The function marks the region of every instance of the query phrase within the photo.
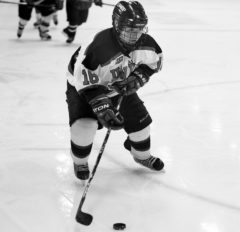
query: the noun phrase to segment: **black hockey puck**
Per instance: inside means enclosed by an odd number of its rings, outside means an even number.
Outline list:
[[[122,223],[114,223],[113,225],[113,229],[116,230],[124,230],[126,228],[126,224]]]

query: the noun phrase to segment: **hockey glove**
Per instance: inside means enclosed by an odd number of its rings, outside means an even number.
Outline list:
[[[95,5],[98,6],[102,7],[102,0],[94,0]]]
[[[146,83],[148,82],[149,78],[149,77],[141,73],[136,70],[129,75],[127,79],[119,81],[116,81],[112,83],[111,88],[115,90],[117,92],[122,95],[130,95],[134,93],[141,87]]]
[[[56,10],[62,10],[64,6],[64,0],[55,0]]]
[[[95,98],[89,102],[92,107],[93,111],[97,116],[97,117],[100,122],[104,127],[113,129],[114,130],[118,130],[123,128],[124,124],[124,120],[122,116],[118,110],[114,107],[110,99],[107,97],[103,95],[102,95]]]
[[[143,86],[149,81],[150,77],[150,76],[156,71],[152,69],[147,65],[145,64],[141,64],[128,76],[128,78],[118,81],[112,83],[110,87],[120,94],[123,95],[130,95],[136,92],[139,88]]]

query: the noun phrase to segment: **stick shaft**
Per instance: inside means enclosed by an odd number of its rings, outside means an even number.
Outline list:
[[[4,1],[0,0],[0,3],[12,4],[17,5],[27,5],[27,3],[25,2],[18,2]]]
[[[108,128],[107,132],[105,136],[104,140],[98,155],[90,177],[87,183],[82,196],[77,212],[77,215],[80,211],[81,212],[83,204],[84,204],[88,190],[90,186],[90,184],[94,176],[103,153],[107,142],[109,138],[111,132],[111,128]],[[119,110],[121,104],[123,99],[123,96],[120,96],[117,107],[117,110]]]
[[[98,156],[96,162],[94,166],[90,177],[84,190],[80,203],[78,208],[77,213],[77,215],[79,211],[81,211],[83,204],[86,198],[87,193],[90,186],[90,184],[94,176],[97,169],[98,165],[100,161],[104,150],[109,137],[111,132],[111,128],[108,129],[106,134],[102,145]]]
[[[29,4],[26,2],[14,2],[10,1],[0,0],[0,3],[10,4],[19,5],[27,5],[34,6],[49,7],[54,5],[35,4]],[[110,6],[114,7],[115,6],[114,4],[104,3],[103,1],[102,5]],[[87,0],[84,0],[84,2],[90,2],[92,1]]]
[[[102,2],[102,5],[110,6],[114,7],[115,5],[114,4],[106,3]],[[87,2],[95,2],[92,0],[82,0],[80,1]]]
[[[114,7],[116,5],[107,3],[102,3],[103,5],[110,6]]]
[[[30,4],[26,2],[14,2],[10,1],[0,0],[0,3],[10,4],[19,5],[34,6],[32,7],[36,6],[45,7],[51,7],[56,5],[51,5],[37,4]]]

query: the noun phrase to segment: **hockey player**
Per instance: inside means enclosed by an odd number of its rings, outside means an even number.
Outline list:
[[[92,5],[92,1],[84,0],[67,0],[66,3],[66,13],[67,17],[68,25],[67,27],[63,29],[63,33],[67,38],[66,42],[68,43],[72,43],[75,37],[77,30],[78,27],[82,24],[86,22],[88,17],[89,11],[89,9]],[[102,6],[102,0],[94,0],[95,5],[100,6]]]
[[[19,18],[19,23],[17,33],[18,38],[22,37],[23,31],[28,21],[30,20],[33,8],[35,7],[37,11],[40,15],[41,13],[41,18],[40,23],[38,27],[40,38],[43,40],[50,40],[52,36],[48,35],[50,22],[56,10],[59,10],[63,8],[63,0],[27,0],[27,4],[26,5],[22,4],[19,4],[18,12]],[[24,0],[20,0],[20,3],[25,3],[25,1]]]
[[[114,130],[124,129],[128,135],[124,143],[124,147],[132,154],[134,160],[138,163],[154,171],[159,171],[163,169],[164,163],[158,158],[152,155],[150,149],[150,125],[152,121],[151,117],[137,93],[138,89],[144,86],[149,80],[152,75],[160,70],[162,65],[162,51],[158,44],[151,36],[147,34],[147,25],[148,19],[142,6],[138,1],[120,1],[114,8],[112,18],[112,23],[113,27],[106,29],[98,33],[86,49],[79,47],[72,56],[68,68],[68,77],[66,94],[68,106],[71,141],[71,153],[74,165],[74,171],[77,178],[84,180],[89,178],[89,171],[88,160],[96,131],[102,127],[111,128]],[[119,111],[116,106],[120,95],[123,99]]]

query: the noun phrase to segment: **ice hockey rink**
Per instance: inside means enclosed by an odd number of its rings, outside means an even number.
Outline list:
[[[120,221],[127,225],[126,232],[239,232],[240,228],[240,15],[240,2],[236,0],[141,0],[149,18],[149,32],[158,42],[162,48],[164,56],[163,70],[152,77],[150,81],[139,93],[154,120],[151,126],[152,136],[152,153],[165,161],[165,169],[159,173],[152,172],[138,165],[122,146],[126,136],[125,131],[113,131],[88,192],[82,211],[89,213],[94,217],[91,226],[84,226],[75,222],[75,214],[84,189],[74,175],[70,154],[68,116],[65,98],[66,79],[65,75],[70,57],[79,46],[90,41],[91,36],[100,30],[111,26],[112,6],[92,6],[87,23],[78,29],[77,36],[73,44],[69,45],[65,43],[65,38],[60,31],[67,26],[65,9],[59,12],[59,26],[51,25],[52,41],[40,41],[37,30],[33,26],[35,13],[27,26],[21,39],[17,39],[16,32],[18,22],[16,5],[0,3],[0,228],[1,232],[106,232],[113,231],[112,224]],[[89,163],[92,168],[106,133],[105,128],[97,133]],[[114,4],[115,0],[104,2]]]

